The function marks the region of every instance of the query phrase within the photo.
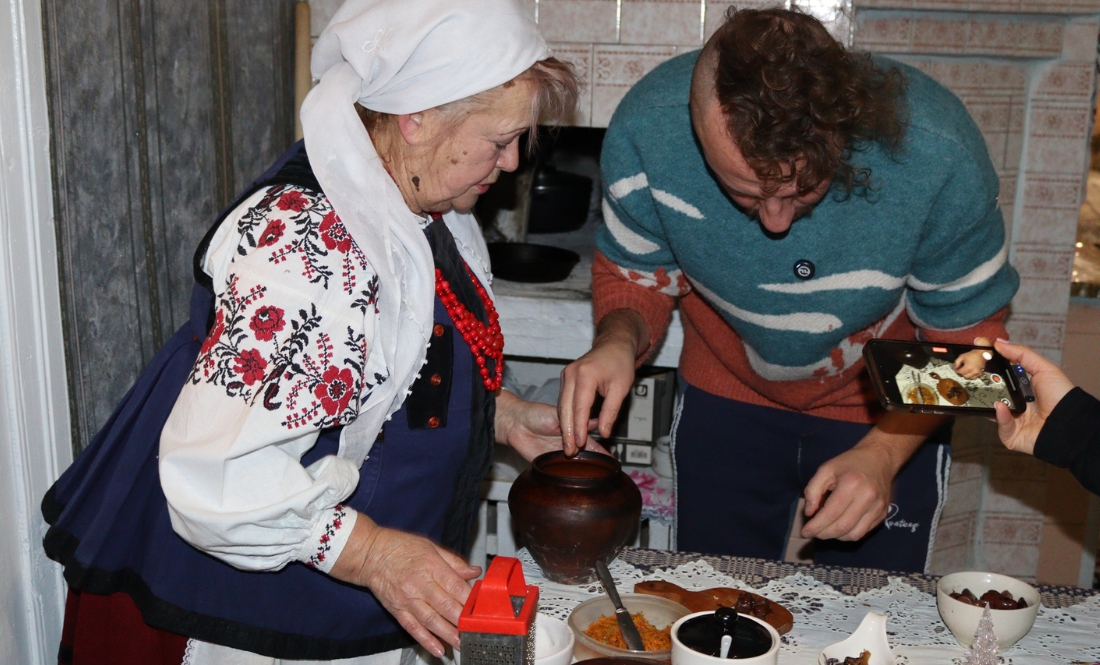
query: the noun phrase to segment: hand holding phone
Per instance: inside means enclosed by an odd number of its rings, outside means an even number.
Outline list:
[[[873,339],[865,345],[863,353],[874,388],[885,410],[913,413],[995,415],[994,405],[998,402],[1005,404],[1013,413],[1024,412],[1027,402],[1034,399],[1026,372],[1020,367],[1012,364],[990,347],[893,340]]]

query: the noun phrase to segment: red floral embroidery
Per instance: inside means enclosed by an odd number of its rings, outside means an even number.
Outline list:
[[[216,311],[214,325],[200,349],[200,355],[206,355],[215,347],[224,331],[224,312],[220,309]]]
[[[300,212],[304,209],[309,206],[309,201],[301,192],[292,189],[282,194],[277,204],[280,209],[285,211],[290,210],[294,212]]]
[[[335,212],[329,212],[323,219],[319,229],[323,241],[326,247],[330,250],[336,249],[342,253],[346,253],[351,249],[352,239],[350,235]]]
[[[317,385],[314,389],[315,396],[321,400],[322,406],[327,414],[334,415],[343,411],[349,403],[355,389],[354,380],[350,370],[346,368],[341,369],[331,365],[322,376],[323,383]]]
[[[331,540],[336,534],[343,524],[342,520],[347,515],[346,510],[343,505],[338,505],[333,508],[333,520],[325,525],[325,533],[319,538],[319,543],[316,551],[306,563],[311,567],[315,567],[326,560],[326,555],[331,549]]]
[[[281,238],[285,231],[285,225],[282,220],[276,219],[269,223],[261,235],[258,241],[258,247],[272,246]]]
[[[237,358],[236,363],[233,368],[236,373],[242,375],[242,379],[246,385],[251,385],[258,381],[262,381],[264,377],[264,371],[267,366],[267,362],[262,356],[258,350],[255,349],[243,350]]]
[[[256,339],[262,341],[271,341],[276,333],[281,331],[285,328],[284,310],[274,306],[265,306],[258,309],[249,322],[249,327],[255,334]]]

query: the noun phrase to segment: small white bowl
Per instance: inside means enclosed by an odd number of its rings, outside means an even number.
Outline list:
[[[937,586],[937,606],[942,619],[962,647],[970,648],[984,608],[967,604],[950,597],[951,592],[961,592],[965,587],[978,597],[990,590],[1008,591],[1016,598],[1023,597],[1028,604],[1027,608],[1010,610],[990,610],[999,652],[1005,652],[1029,632],[1035,621],[1040,603],[1040,597],[1037,590],[1022,581],[1000,574],[985,572],[959,572],[942,577]]]
[[[859,656],[865,651],[870,652],[869,665],[896,665],[896,660],[891,651],[887,637],[886,627],[887,617],[881,613],[868,612],[859,626],[849,637],[842,641],[825,647],[820,653],[818,660],[819,665],[826,665],[828,658],[834,658],[842,662],[846,658]]]
[[[536,614],[535,661],[536,665],[569,665],[572,660],[575,641],[573,633],[564,621],[541,614]]]
[[[584,632],[590,625],[602,616],[612,616],[615,610],[609,598],[602,596],[587,600],[578,605],[569,616],[568,624],[576,639],[574,655],[578,661],[596,658],[640,658],[668,662],[670,657],[670,649],[654,651],[635,651],[613,647],[593,639]],[[643,613],[647,621],[657,629],[662,629],[672,624],[690,612],[684,606],[664,598],[645,594],[629,593],[620,594],[623,606],[632,614]]]
[[[734,659],[730,658],[724,659],[701,653],[686,646],[679,640],[678,633],[680,627],[687,621],[696,617],[713,614],[713,610],[690,614],[679,619],[673,624],[671,633],[672,643],[672,665],[777,665],[780,642],[779,634],[771,625],[751,615],[739,614],[738,620],[752,620],[765,628],[771,637],[772,645],[770,649],[762,655],[750,658]]]

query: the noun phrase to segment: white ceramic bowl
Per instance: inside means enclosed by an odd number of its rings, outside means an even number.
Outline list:
[[[970,605],[949,597],[951,592],[960,592],[966,587],[978,598],[988,590],[1009,591],[1015,598],[1024,597],[1029,607],[1012,610],[991,610],[994,634],[1000,651],[1005,652],[1028,633],[1035,621],[1040,602],[1039,592],[1031,586],[1017,579],[995,573],[981,572],[959,572],[943,576],[937,586],[937,605],[942,619],[962,647],[970,648],[984,608]]]
[[[565,621],[537,613],[536,618],[535,661],[536,665],[568,665],[572,662],[575,639],[573,633],[569,628]]]
[[[636,651],[618,648],[596,641],[584,633],[591,623],[603,616],[614,615],[614,608],[608,597],[603,596],[582,602],[570,614],[567,622],[575,637],[574,656],[578,661],[604,657],[627,658],[641,658],[669,662],[671,655],[671,649],[655,651]],[[672,625],[680,618],[689,614],[687,608],[668,599],[644,594],[626,593],[620,595],[623,606],[632,614],[642,612],[648,622],[659,630]]]
[[[695,617],[713,614],[713,610],[690,614],[679,619],[673,625],[671,634],[672,640],[672,665],[730,665],[734,663],[738,665],[777,665],[780,642],[780,637],[774,628],[762,620],[750,615],[739,614],[738,620],[751,620],[763,626],[768,632],[772,640],[771,649],[762,655],[750,658],[738,659],[723,659],[698,652],[684,645],[678,638],[678,629],[687,621]]]

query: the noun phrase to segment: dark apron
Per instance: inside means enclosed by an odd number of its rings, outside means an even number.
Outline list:
[[[205,641],[282,659],[329,660],[360,656],[412,645],[414,641],[369,591],[336,580],[296,562],[275,573],[241,571],[187,544],[172,530],[156,463],[161,431],[188,376],[213,319],[214,300],[208,277],[198,268],[214,230],[210,230],[196,254],[196,283],[191,300],[191,319],[164,346],[89,445],[44,497],[42,511],[51,527],[43,540],[47,555],[64,565],[69,588],[84,593],[109,594],[121,591],[131,595],[149,626]],[[477,489],[491,462],[495,400],[486,391],[467,345],[456,332],[439,298],[435,299],[434,318],[441,336],[434,336],[425,365],[406,402],[387,424],[360,470],[360,484],[344,504],[371,517],[377,524],[420,534],[466,555],[477,512]],[[447,227],[437,219],[426,231],[436,264],[462,302],[484,321],[486,314]],[[292,184],[320,191],[300,141],[218,218],[215,229],[230,211],[258,189]],[[337,452],[342,427],[324,429],[314,447],[301,458],[303,466]],[[430,378],[437,373],[442,380],[434,385]]]

